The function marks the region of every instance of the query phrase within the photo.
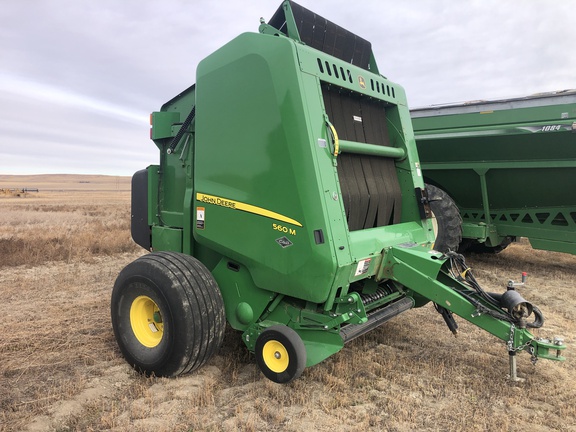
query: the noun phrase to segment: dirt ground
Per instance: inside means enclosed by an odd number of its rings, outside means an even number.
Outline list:
[[[108,228],[123,232],[129,224],[129,193],[111,191],[109,195],[98,195],[98,212],[92,208],[95,196],[56,194],[33,197],[0,199],[0,238],[7,247],[18,240],[41,251],[46,230],[62,235],[62,255],[53,254],[44,263],[36,257],[31,263],[2,265],[8,258],[0,251],[0,315],[3,329],[0,345],[0,431],[252,431],[332,431],[379,430],[396,431],[536,431],[545,430],[576,431],[576,358],[573,347],[576,337],[574,287],[576,276],[576,256],[533,250],[526,241],[513,245],[499,255],[474,255],[466,258],[479,282],[489,291],[503,291],[508,279],[519,279],[522,271],[528,272],[528,285],[519,290],[543,311],[546,321],[543,329],[534,332],[540,337],[563,336],[567,345],[566,362],[539,361],[533,366],[527,353],[518,355],[518,373],[526,381],[514,384],[507,380],[508,356],[503,342],[459,318],[460,333],[455,339],[431,305],[410,311],[347,345],[342,351],[318,365],[307,369],[299,379],[285,386],[266,380],[241,342],[240,335],[229,328],[221,351],[204,367],[194,373],[174,379],[146,378],[135,373],[122,358],[112,334],[109,309],[111,288],[120,269],[143,253],[138,247],[120,245],[129,242],[129,234],[113,248],[88,248],[80,254],[65,253],[79,236],[91,242]],[[73,235],[59,232],[63,220]],[[113,221],[126,217],[122,224]]]

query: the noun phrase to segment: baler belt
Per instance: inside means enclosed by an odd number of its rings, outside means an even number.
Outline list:
[[[375,177],[375,176],[371,161],[366,159],[362,159],[362,164],[365,175],[366,184],[369,198],[377,195],[381,195],[379,192],[379,183]],[[376,201],[371,199],[369,202],[368,208],[366,214],[366,220],[365,225],[370,221],[375,221],[378,213],[378,204]]]
[[[392,159],[373,156],[350,154],[340,154],[338,161],[338,173],[348,224],[350,231],[365,229],[399,223],[401,211],[401,195],[396,172],[396,168]]]
[[[377,156],[343,153],[338,156],[338,173],[344,206],[350,231],[365,229],[399,223],[401,214],[401,193],[394,159]],[[386,123],[385,105],[379,102],[361,98],[360,95],[323,85],[323,93],[325,108],[330,121],[336,129],[341,139],[383,146],[391,146]]]
[[[289,32],[284,4],[280,7],[269,21],[269,25],[283,32],[293,39],[300,40],[307,45],[340,59],[367,70],[370,70],[370,61],[372,53],[371,43],[364,39],[309,10],[291,1],[290,6],[294,19],[297,35]]]

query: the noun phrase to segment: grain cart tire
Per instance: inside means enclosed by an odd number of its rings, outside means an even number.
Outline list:
[[[440,188],[427,184],[428,198],[433,216],[433,223],[436,236],[434,249],[440,252],[454,251],[458,250],[459,245],[462,240],[462,219],[457,206],[450,196]]]
[[[303,371],[306,365],[306,350],[301,338],[293,329],[283,325],[276,325],[266,329],[258,336],[255,346],[255,353],[257,364],[264,375],[269,379],[277,383],[287,383],[299,377]]]
[[[126,266],[118,276],[113,289],[111,301],[111,316],[114,333],[122,354],[135,369],[147,375],[173,377],[196,369],[208,361],[222,343],[226,321],[221,293],[211,274],[203,264],[191,256],[172,252],[157,252],[143,256]]]

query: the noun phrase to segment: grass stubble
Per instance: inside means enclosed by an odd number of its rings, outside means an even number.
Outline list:
[[[122,359],[112,333],[109,312],[110,290],[120,269],[143,253],[130,239],[129,193],[125,191],[92,192],[87,191],[40,193],[33,197],[0,199],[0,272],[2,332],[0,344],[0,431],[190,431],[194,430],[289,431],[376,430],[399,431],[497,431],[576,430],[576,365],[570,344],[566,363],[540,361],[533,367],[527,354],[518,355],[519,373],[526,382],[510,383],[506,378],[509,360],[503,342],[459,318],[460,333],[455,339],[431,305],[402,314],[380,328],[350,343],[339,353],[316,366],[306,369],[301,378],[288,385],[276,385],[263,377],[235,331],[228,329],[220,352],[201,370],[175,379],[138,376]],[[575,338],[576,302],[573,295],[576,272],[576,256],[534,250],[524,241],[497,255],[473,255],[467,258],[477,278],[488,291],[503,291],[509,278],[518,279],[522,271],[529,272],[528,286],[520,289],[525,297],[541,308],[546,318],[544,329],[535,333],[546,338],[562,334],[569,345]]]

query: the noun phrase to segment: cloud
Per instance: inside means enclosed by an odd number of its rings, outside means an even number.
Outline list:
[[[33,173],[56,172],[129,174],[158,160],[157,149],[148,138],[148,114],[195,82],[195,70],[199,61],[242,32],[257,31],[260,16],[269,19],[281,3],[264,0],[246,2],[182,0],[101,0],[97,2],[82,0],[55,0],[48,2],[6,2],[0,10],[0,57],[3,61],[0,76],[0,173]],[[367,0],[361,3],[338,0],[299,0],[300,4],[371,41],[381,73],[405,87],[411,106],[520,95],[575,87],[576,58],[571,55],[576,34],[572,19],[572,2],[508,0],[413,0],[406,2],[391,0]]]
[[[138,124],[147,122],[147,114],[144,112],[137,112],[129,107],[123,107],[103,100],[99,100],[83,94],[78,93],[74,93],[64,88],[59,88],[44,84],[8,75],[0,74],[0,92],[20,98],[27,98],[32,104],[62,105],[70,108],[97,112],[103,115],[110,116],[116,119],[120,119]]]
[[[394,10],[394,20],[388,19],[380,26],[385,28],[384,36],[379,36],[376,26],[369,26],[367,30],[383,73],[406,87],[411,107],[439,103],[522,95],[575,87],[574,71],[576,60],[568,54],[572,41],[576,40],[576,27],[570,21],[570,2],[521,1],[515,0],[504,2],[494,0],[468,1],[428,1],[404,2]]]

